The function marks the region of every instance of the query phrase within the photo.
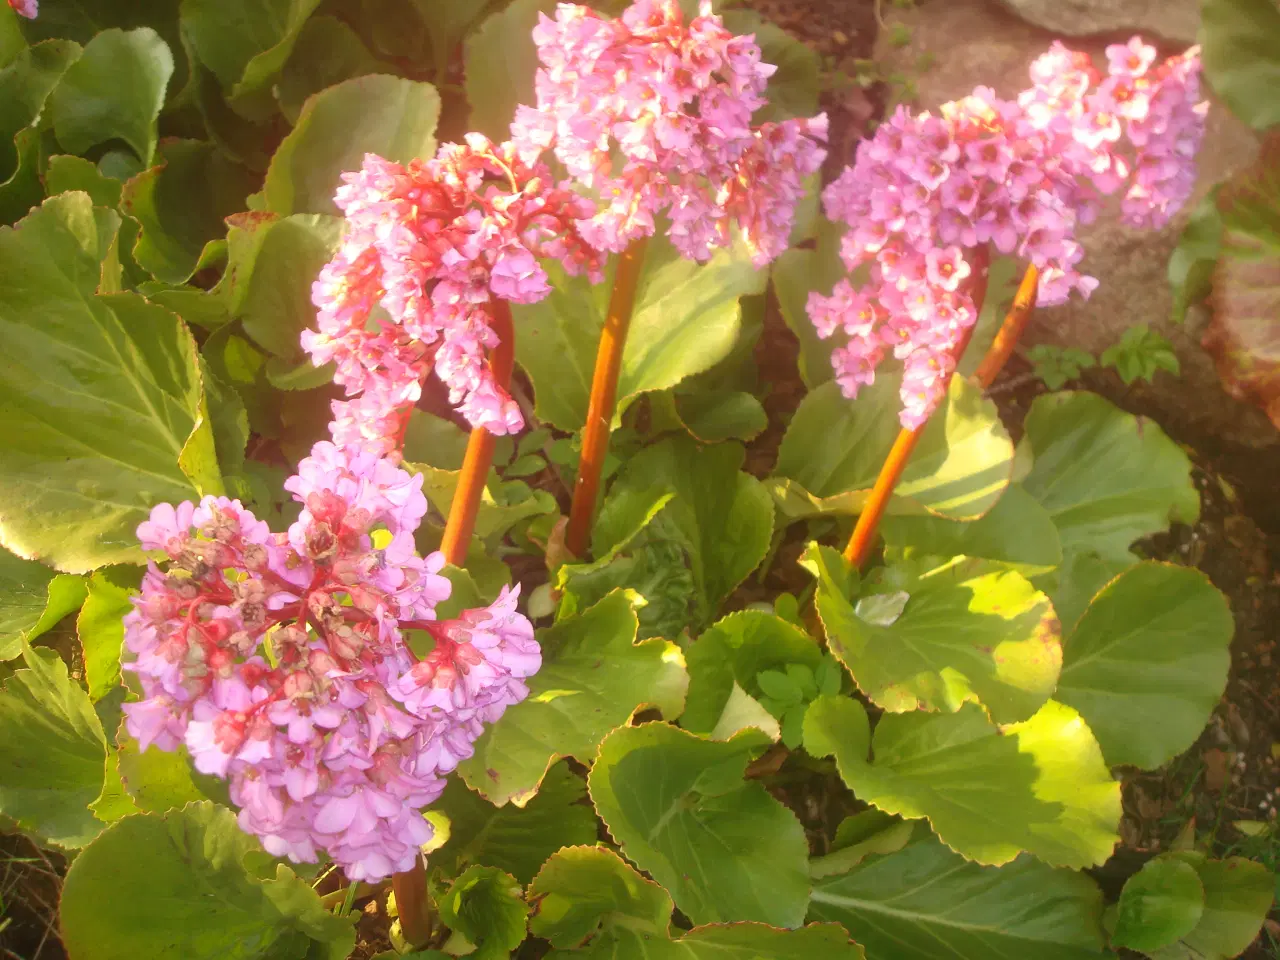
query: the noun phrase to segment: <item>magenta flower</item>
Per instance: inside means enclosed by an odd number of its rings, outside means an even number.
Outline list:
[[[541,64],[536,76],[537,107],[519,106],[511,132],[523,158],[531,163],[550,148],[574,178],[596,195],[600,205],[579,224],[583,236],[598,249],[618,252],[635,239],[654,234],[656,215],[666,212],[672,223],[668,235],[682,255],[701,262],[730,241],[730,226],[739,226],[758,265],[765,265],[785,249],[805,178],[821,166],[827,129],[825,115],[751,126],[752,113],[765,104],[764,88],[775,67],[763,63],[753,37],[730,34],[705,0],[698,16],[687,22],[677,0],[637,0],[617,19],[609,19],[584,6],[559,4],[554,20],[543,16],[533,34]]]
[[[166,551],[168,570],[151,563],[125,622],[125,645],[135,658],[124,666],[140,678],[145,699],[124,705],[128,728],[143,749],[187,747],[197,771],[228,779],[241,824],[273,854],[308,863],[326,850],[352,880],[377,880],[410,867],[432,830],[419,811],[440,796],[444,775],[472,753],[475,737],[529,692],[523,681],[538,670],[542,658],[529,621],[515,610],[518,590],[506,591],[488,608],[464,611],[457,620],[437,621],[434,607],[451,593],[439,553],[422,560],[413,549],[412,533],[427,511],[420,480],[372,453],[321,442],[286,485],[304,508],[286,534],[274,534],[237,501],[207,496],[200,504],[158,505],[138,530],[146,548]],[[417,661],[403,640],[405,629],[426,631],[437,644],[426,660]]]
[[[600,276],[600,255],[584,241],[575,224],[593,211],[590,202],[555,184],[546,166],[523,161],[511,144],[494,144],[479,134],[469,134],[464,144],[444,144],[434,159],[402,166],[369,154],[359,172],[346,174],[335,200],[346,215],[346,231],[340,248],[313,286],[318,331],[304,331],[302,342],[315,364],[336,363],[335,379],[352,399],[334,403],[331,430],[335,442],[385,454],[397,448],[408,409],[420,398],[422,381],[433,371],[449,388],[451,401],[471,424],[501,435],[521,430],[524,418],[509,393],[494,380],[487,355],[499,344],[493,329],[493,298],[526,304],[543,298],[551,291],[539,258],[558,258],[569,272]]]
[[[28,19],[35,19],[38,14],[38,0],[8,0],[9,6],[20,15]]]
[[[1194,156],[1203,133],[1204,104],[1199,104],[1197,50],[1154,66],[1155,51],[1136,38],[1127,45],[1109,47],[1110,76],[1101,82],[1088,57],[1056,43],[1030,67],[1033,85],[1014,101],[1002,100],[986,87],[941,108],[940,117],[898,109],[859,149],[855,161],[823,194],[827,215],[848,224],[840,254],[850,272],[869,265],[869,282],[858,292],[844,279],[827,295],[811,293],[807,311],[821,338],[843,331],[848,342],[832,351],[833,370],[846,397],[874,381],[876,368],[890,351],[904,364],[900,421],[909,430],[922,425],[940,402],[978,311],[966,288],[974,270],[969,251],[985,243],[1039,267],[1039,304],[1063,303],[1074,289],[1087,298],[1097,282],[1076,269],[1084,253],[1075,237],[1078,226],[1094,218],[1099,195],[1128,185],[1122,206],[1127,223],[1160,227],[1188,199],[1194,175]]]

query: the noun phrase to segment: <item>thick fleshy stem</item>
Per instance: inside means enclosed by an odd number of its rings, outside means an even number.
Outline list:
[[[440,548],[447,563],[457,566],[464,564],[474,528],[477,513],[492,461],[495,443],[495,436],[483,426],[471,431],[458,483],[451,506]],[[492,328],[499,342],[490,355],[490,367],[495,383],[503,390],[508,389],[514,365],[514,336],[509,302],[495,297],[490,301]]]
[[[992,344],[973,375],[974,380],[985,389],[992,384],[1011,356],[1034,311],[1038,294],[1039,270],[1033,263],[1027,267],[1010,309]]]
[[[464,565],[474,527],[477,513],[493,457],[495,436],[483,426],[471,430],[459,480],[451,506],[440,548],[446,562],[455,566]],[[403,937],[412,946],[421,946],[429,940],[432,930],[430,910],[424,864],[421,855],[411,870],[393,875],[392,881]],[[494,298],[490,301],[492,328],[499,342],[490,355],[490,365],[495,384],[504,390],[508,388],[514,365],[513,329],[509,304],[506,300]]]
[[[599,343],[583,437],[582,451],[565,538],[566,547],[576,557],[583,557],[587,551],[616,405],[618,380],[637,289],[643,266],[647,237],[632,242],[619,258],[608,312]]]
[[[882,467],[867,501],[862,510],[843,555],[855,569],[861,569],[868,557],[875,540],[879,524],[895,488],[921,435],[927,427],[927,421],[913,429],[901,429]],[[973,272],[969,280],[971,296],[976,312],[980,316],[985,298],[989,271],[989,249],[984,245],[974,250],[972,258]],[[977,319],[958,345],[955,354],[957,364],[964,353],[977,323]]]

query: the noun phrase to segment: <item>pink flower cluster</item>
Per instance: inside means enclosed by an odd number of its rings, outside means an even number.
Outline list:
[[[542,66],[536,74],[537,107],[519,106],[512,128],[513,138],[528,161],[550,148],[578,181],[595,192],[601,207],[579,226],[589,242],[601,249],[618,252],[634,239],[655,233],[655,217],[664,210],[671,220],[670,239],[683,256],[702,262],[730,241],[730,224],[740,226],[759,266],[785,250],[804,178],[820,167],[827,130],[826,115],[751,126],[752,113],[765,103],[764,88],[775,67],[763,63],[754,37],[731,35],[704,0],[699,15],[686,23],[678,0],[637,0],[617,19],[608,19],[581,5],[559,4],[554,21],[544,16],[533,33]],[[621,170],[614,170],[614,150],[621,156]]]
[[[523,427],[522,413],[505,388],[494,380],[487,355],[499,342],[493,328],[492,297],[521,304],[539,301],[551,291],[539,258],[558,258],[569,272],[600,276],[600,255],[583,241],[575,224],[593,211],[590,202],[555,184],[545,165],[524,161],[511,144],[495,144],[479,134],[469,134],[464,144],[444,144],[434,159],[402,166],[369,154],[359,172],[346,174],[335,199],[347,218],[343,242],[312,288],[319,330],[303,332],[303,345],[317,366],[334,361],[335,379],[354,399],[335,402],[332,434],[338,445],[358,444],[381,454],[395,450],[409,409],[420,397],[422,380],[432,371],[450,388],[450,400],[470,423],[504,435]]]
[[[38,14],[38,0],[8,0],[8,5],[20,15],[28,19],[35,19]]]
[[[125,624],[125,645],[137,658],[125,666],[140,678],[146,699],[124,705],[128,728],[143,749],[186,747],[200,772],[228,779],[242,829],[260,838],[267,852],[311,863],[325,850],[353,880],[375,880],[410,869],[433,831],[419,811],[440,796],[446,774],[470,754],[481,730],[529,692],[522,681],[536,672],[542,659],[529,621],[515,610],[518,590],[504,592],[491,606],[439,622],[434,608],[451,593],[440,553],[422,560],[414,551],[412,533],[427,510],[420,474],[412,477],[384,458],[321,441],[286,485],[304,509],[286,534],[274,534],[237,501],[208,496],[198,504],[158,505],[137,531],[143,548],[167,554],[167,571],[151,563]],[[418,661],[405,642],[408,630],[423,631],[435,641],[430,654]]]
[[[1107,48],[1111,75],[1102,82],[1086,56],[1056,44],[1030,67],[1033,86],[1013,101],[1001,100],[987,87],[942,108],[939,116],[898,111],[860,146],[854,164],[823,192],[828,217],[848,223],[840,254],[850,272],[869,264],[869,281],[857,291],[846,278],[829,295],[810,294],[808,315],[823,339],[842,329],[849,339],[831,354],[837,380],[848,398],[874,380],[876,368],[890,350],[904,365],[901,422],[908,429],[922,425],[940,402],[978,311],[964,284],[974,271],[972,249],[986,244],[1029,261],[1040,269],[1039,304],[1063,303],[1074,288],[1087,298],[1097,282],[1076,269],[1084,253],[1075,237],[1078,225],[1095,217],[1099,196],[1131,183],[1123,203],[1127,221],[1159,227],[1189,197],[1205,108],[1199,101],[1197,50],[1153,68],[1156,51],[1136,38],[1127,45]],[[1126,137],[1134,156],[1122,150]]]

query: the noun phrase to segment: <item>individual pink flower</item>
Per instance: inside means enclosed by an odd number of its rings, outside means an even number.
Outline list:
[[[38,0],[8,0],[8,5],[20,15],[28,19],[35,19],[38,14]]]
[[[304,507],[287,534],[274,534],[237,501],[208,496],[198,504],[158,505],[138,530],[147,548],[167,552],[168,570],[151,563],[124,626],[129,670],[138,676],[145,698],[124,705],[127,727],[143,749],[186,747],[197,771],[229,780],[241,827],[260,838],[267,852],[305,863],[327,851],[352,880],[377,880],[411,867],[432,830],[420,811],[440,796],[446,774],[471,752],[475,737],[529,692],[523,681],[538,670],[542,658],[530,624],[515,608],[519,590],[505,591],[491,607],[463,611],[456,620],[437,620],[435,607],[451,593],[441,554],[418,558],[411,536],[427,510],[420,480],[368,451],[321,442],[285,485]],[[432,654],[419,663],[405,642],[405,630],[423,631],[437,639]]]
[[[468,134],[463,144],[444,144],[433,159],[403,166],[369,154],[359,172],[346,174],[334,200],[347,217],[342,243],[313,286],[318,329],[303,332],[302,343],[316,365],[336,364],[335,381],[345,388],[350,399],[334,402],[331,433],[338,446],[361,446],[378,455],[397,449],[408,412],[421,395],[421,382],[433,372],[448,386],[450,401],[473,426],[482,426],[499,435],[518,431],[524,424],[518,405],[494,378],[488,357],[498,345],[493,316],[494,300],[531,304],[551,292],[541,259],[558,259],[568,272],[600,278],[601,256],[583,239],[576,224],[594,210],[589,201],[556,184],[546,165],[524,161],[511,144],[495,144],[479,134]]]
[[[828,296],[810,294],[807,312],[822,339],[842,330],[849,340],[831,354],[835,378],[848,398],[874,381],[877,364],[890,352],[903,363],[901,423],[909,429],[922,425],[940,402],[978,311],[968,291],[975,269],[971,251],[983,243],[1032,263],[1040,270],[1038,301],[1042,306],[1064,302],[1073,290],[1087,297],[1097,284],[1078,270],[1083,254],[1076,230],[1095,216],[1100,195],[1128,186],[1121,205],[1128,223],[1160,227],[1189,198],[1194,174],[1194,156],[1203,133],[1204,104],[1199,104],[1197,50],[1156,65],[1154,49],[1137,40],[1108,48],[1109,76],[1103,80],[1086,57],[1056,43],[1030,67],[1032,86],[1011,102],[980,86],[970,97],[942,106],[938,116],[899,109],[860,146],[854,162],[823,193],[827,215],[850,226],[842,239],[841,257],[848,270],[867,269],[868,280],[859,291],[842,279]]]
[[[619,252],[635,239],[653,234],[659,212],[670,217],[669,238],[682,255],[702,262],[731,241],[731,226],[739,227],[757,265],[764,265],[785,250],[805,178],[820,167],[827,131],[826,116],[752,125],[752,114],[765,103],[764,88],[776,68],[763,62],[754,37],[732,35],[704,0],[698,16],[687,21],[678,0],[636,0],[618,19],[609,19],[584,6],[561,3],[552,19],[543,15],[533,34],[541,64],[535,78],[536,106],[518,107],[511,134],[524,158],[531,162],[550,149],[577,181],[595,193],[600,205],[579,224],[584,237],[598,249]]]

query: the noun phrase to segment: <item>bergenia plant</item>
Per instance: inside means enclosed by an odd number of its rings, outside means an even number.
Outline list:
[[[739,5],[653,0],[606,4],[309,2],[282,12],[255,0],[151,5],[12,0],[0,12],[0,198],[0,486],[0,662],[0,750],[1,822],[0,949],[32,959],[56,939],[70,960],[646,956],[859,960],[1240,956],[1262,929],[1276,885],[1252,854],[1275,842],[1274,809],[1201,829],[1129,821],[1121,839],[1122,781],[1191,797],[1211,754],[1196,747],[1227,685],[1233,624],[1227,600],[1186,557],[1201,503],[1188,452],[1156,425],[1083,390],[1044,394],[1003,372],[1033,314],[1093,293],[1087,223],[1115,217],[1137,237],[1170,227],[1196,195],[1195,162],[1205,128],[1198,47],[1164,59],[1140,37],[1090,57],[1056,43],[1030,64],[1030,87],[1010,99],[984,87],[938,108],[881,111],[851,152],[829,134],[817,93],[847,92],[811,49]],[[1215,199],[1223,237],[1215,301],[1255,312],[1273,278],[1274,172],[1264,163]],[[1234,0],[1206,0],[1206,56],[1229,99],[1280,64],[1228,66],[1215,35]],[[30,907],[57,883],[56,911],[31,938]],[[1238,775],[1230,804],[1257,801],[1239,744]]]

